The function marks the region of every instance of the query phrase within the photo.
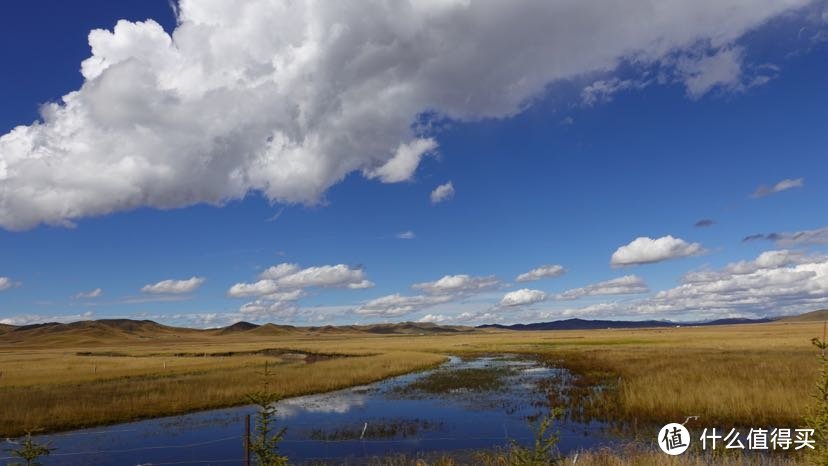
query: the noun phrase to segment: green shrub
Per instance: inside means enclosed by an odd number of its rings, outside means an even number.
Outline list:
[[[41,457],[50,455],[55,449],[48,444],[39,444],[34,441],[30,432],[28,432],[25,438],[20,442],[19,447],[12,449],[6,449],[12,456],[22,459],[24,463],[11,463],[7,466],[18,466],[22,465],[29,466],[42,466],[38,460]]]

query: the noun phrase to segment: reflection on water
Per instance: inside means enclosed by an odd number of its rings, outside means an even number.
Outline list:
[[[373,384],[322,394],[287,399],[278,403],[278,424],[289,428],[279,450],[295,463],[349,459],[349,463],[359,463],[359,458],[405,453],[410,454],[438,451],[484,449],[508,445],[511,438],[528,444],[532,434],[526,418],[548,412],[548,398],[540,382],[552,379],[563,380],[562,369],[543,367],[534,362],[506,357],[467,359],[454,358],[437,370],[397,377]],[[244,420],[246,414],[255,414],[255,408],[247,406],[151,420],[45,436],[58,450],[42,462],[46,465],[132,465],[195,464],[242,465]],[[562,452],[613,442],[600,424],[567,421],[559,426]],[[465,381],[451,376],[469,370],[478,375],[491,373],[501,377],[498,384],[462,385]]]

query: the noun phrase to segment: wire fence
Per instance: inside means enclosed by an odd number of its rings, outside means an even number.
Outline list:
[[[496,442],[500,444],[506,444],[512,441],[524,442],[531,439],[527,437],[521,438],[507,437],[505,430],[503,434],[499,434],[468,436],[408,437],[388,439],[360,439],[338,440],[316,439],[283,439],[279,445],[304,444],[336,444],[375,445],[380,444],[395,445],[427,444],[433,442],[458,442],[481,441]],[[181,444],[163,445],[116,449],[87,450],[72,452],[56,452],[49,455],[50,457],[61,458],[85,456],[112,455],[157,451],[188,450],[233,441],[237,441],[241,447],[245,439],[245,435],[236,435],[215,439]],[[230,459],[197,459],[174,461],[149,462],[143,464],[157,466],[166,465],[205,464],[238,464],[243,462],[240,457]],[[112,430],[53,435],[64,437],[70,436],[135,432],[135,429]],[[302,457],[302,462],[324,461],[341,459],[341,456]],[[0,460],[14,460],[19,458],[8,456],[0,456]],[[6,444],[13,444],[19,443],[6,438]],[[388,454],[396,453],[389,450]]]

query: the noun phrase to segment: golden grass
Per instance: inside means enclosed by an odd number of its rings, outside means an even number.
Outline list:
[[[632,464],[639,466],[709,466],[713,465],[724,466],[792,466],[809,464],[798,455],[782,455],[768,456],[764,455],[740,456],[736,455],[716,456],[687,453],[676,456],[669,456],[660,451],[646,451],[634,450],[624,451],[600,450],[583,452],[578,454],[576,465],[585,466],[624,466]],[[565,461],[564,464],[572,464],[572,461]],[[574,460],[574,454],[567,459]]]
[[[245,394],[257,389],[258,375],[266,359],[276,365],[274,386],[282,396],[320,392],[365,383],[438,364],[448,354],[526,353],[569,367],[586,383],[598,382],[613,388],[603,400],[595,403],[593,414],[642,423],[683,420],[686,415],[701,415],[701,425],[759,424],[798,427],[808,407],[818,368],[809,339],[822,334],[822,322],[802,322],[692,328],[524,332],[496,331],[441,335],[379,335],[357,334],[255,336],[240,334],[218,336],[187,332],[154,338],[128,339],[85,338],[81,345],[68,336],[14,342],[0,334],[0,406],[4,407],[0,422],[0,436],[16,435],[29,428],[66,429],[245,403]],[[309,352],[350,354],[361,356],[325,360],[308,364],[286,357],[251,355],[224,357],[173,357],[177,353],[214,353],[253,351],[276,347]],[[113,352],[129,356],[78,356],[78,351]]]
[[[646,342],[603,347],[563,348],[548,355],[586,376],[588,383],[602,383],[613,387],[608,403],[596,408],[609,412],[610,417],[635,422],[683,421],[686,416],[698,415],[703,425],[741,425],[745,426],[778,424],[799,425],[813,401],[810,396],[816,381],[818,366],[809,338],[821,334],[821,325],[795,324],[769,324],[700,329],[653,331],[651,339]]]
[[[712,466],[797,466],[810,464],[799,455],[721,455],[715,456],[688,452],[678,456],[669,456],[660,451],[642,449],[634,446],[629,448],[613,449],[601,449],[594,451],[584,451],[562,458],[559,464],[583,466]],[[462,452],[457,455],[428,455],[422,458],[414,458],[402,455],[369,459],[366,463],[372,466],[524,466],[527,464],[518,461],[510,455],[508,450],[496,451]],[[347,461],[339,464],[348,465]]]
[[[284,397],[323,392],[368,383],[388,377],[433,366],[446,358],[430,353],[390,352],[378,355],[331,359],[308,364],[301,362],[287,362],[265,357],[245,357],[234,366],[232,361],[215,361],[213,367],[203,368],[206,362],[176,361],[179,366],[168,374],[158,374],[155,367],[145,375],[103,376],[107,369],[119,374],[136,372],[140,368],[132,367],[117,369],[108,367],[88,376],[84,382],[78,384],[77,375],[70,376],[71,383],[56,378],[52,383],[34,383],[30,385],[12,385],[0,388],[0,406],[4,406],[0,422],[0,436],[13,436],[34,428],[49,430],[90,426],[247,403],[246,395],[260,388],[261,372],[267,360],[273,373],[269,379],[271,390]],[[38,373],[28,381],[40,381],[44,374]],[[48,365],[41,364],[41,371],[50,372]]]

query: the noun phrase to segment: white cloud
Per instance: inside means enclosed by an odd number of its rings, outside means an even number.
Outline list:
[[[238,297],[272,295],[279,292],[315,287],[322,288],[339,288],[362,289],[374,286],[373,282],[367,280],[364,270],[358,267],[353,267],[343,264],[310,267],[302,269],[297,264],[283,263],[269,268],[260,273],[258,281],[251,283],[238,283],[232,286],[227,292],[228,296]]]
[[[364,289],[371,288],[375,286],[375,283],[369,280],[365,279],[362,280],[358,282],[349,283],[345,286],[350,289]]]
[[[409,180],[413,175],[420,162],[422,157],[436,150],[438,146],[437,142],[433,139],[417,139],[407,144],[401,144],[397,149],[394,156],[383,165],[375,169],[366,170],[366,176],[369,178],[379,178],[384,183],[394,183]]]
[[[364,303],[352,310],[356,314],[370,316],[395,317],[427,309],[434,306],[459,300],[481,292],[496,286],[500,282],[493,276],[478,277],[465,274],[458,275],[447,275],[435,281],[412,284],[411,288],[423,292],[423,294],[407,296],[397,293],[376,298]]]
[[[795,188],[804,187],[804,178],[798,178],[796,179],[784,179],[771,186],[762,185],[757,188],[752,195],[752,197],[757,198],[764,197],[768,195]]]
[[[231,297],[239,297],[260,296],[275,293],[280,289],[275,280],[263,279],[252,283],[236,283],[228,290],[227,295]]]
[[[411,288],[420,290],[427,294],[439,295],[446,294],[459,294],[476,292],[493,287],[499,283],[497,279],[493,276],[487,276],[477,277],[464,274],[458,275],[448,275],[444,276],[438,280],[431,282],[415,283]]]
[[[581,308],[564,310],[562,315],[663,318],[683,317],[690,320],[711,319],[736,316],[745,317],[758,317],[794,314],[825,307],[828,303],[828,256],[817,255],[809,256],[799,253],[783,250],[763,252],[754,260],[731,263],[719,270],[687,273],[684,277],[681,284],[673,288],[661,291],[646,299],[623,302],[602,303]]]
[[[291,318],[295,316],[299,310],[298,306],[291,301],[269,301],[265,299],[258,299],[250,303],[246,303],[240,307],[239,312],[243,315],[252,315],[285,318]]]
[[[451,301],[454,297],[449,295],[437,296],[426,296],[422,295],[412,296],[403,296],[399,294],[393,294],[371,300],[354,309],[354,313],[361,315],[391,317],[405,315],[434,305]]]
[[[592,284],[582,287],[569,290],[557,295],[556,298],[560,300],[574,300],[582,297],[646,293],[650,291],[644,280],[635,275],[628,275],[622,277]]]
[[[426,315],[417,320],[417,322],[424,323],[441,323],[449,320],[449,317],[441,314],[426,314]]]
[[[552,278],[561,276],[565,274],[566,270],[561,265],[544,265],[517,276],[516,281],[521,282],[536,281],[545,278]]]
[[[650,312],[672,312],[693,310],[724,311],[747,311],[757,314],[761,313],[776,314],[792,311],[813,310],[813,306],[820,306],[828,302],[828,258],[821,256],[806,257],[785,251],[764,252],[753,261],[730,264],[713,277],[686,276],[681,285],[658,293],[646,303],[643,309]]]
[[[742,65],[744,50],[740,47],[725,47],[712,54],[705,53],[698,55],[685,56],[680,58],[677,66],[679,74],[686,87],[687,93],[691,98],[699,98],[714,88],[718,87],[729,90],[738,90],[742,88]]]
[[[409,240],[417,238],[414,232],[409,230],[410,231],[406,231],[396,234],[396,238],[400,239]]]
[[[373,283],[367,280],[363,269],[342,264],[335,265],[327,265],[302,269],[278,278],[276,282],[281,288],[334,287],[345,287],[355,289],[372,287]]]
[[[678,258],[701,254],[705,252],[704,248],[698,243],[689,243],[682,239],[668,235],[655,239],[640,236],[628,244],[620,247],[612,254],[610,262],[612,266],[628,266],[652,263]]]
[[[200,287],[204,283],[205,278],[195,276],[185,280],[176,280],[170,279],[161,281],[154,284],[148,284],[141,288],[142,292],[154,294],[180,294],[189,293]]]
[[[295,290],[274,292],[268,294],[260,295],[262,300],[285,302],[296,301],[306,296],[306,292],[301,289],[293,289]]]
[[[367,279],[365,272],[362,268],[349,266],[344,264],[318,266],[303,268],[296,264],[282,263],[266,269],[259,274],[259,280],[252,283],[236,283],[226,292],[229,297],[256,297],[254,301],[243,304],[240,309],[241,313],[247,315],[252,314],[263,316],[278,317],[283,319],[296,317],[300,310],[296,302],[307,295],[305,290],[309,288],[334,288],[363,289],[373,287],[374,283]]]
[[[607,80],[598,80],[585,87],[581,93],[581,99],[584,105],[590,106],[611,101],[616,93],[626,90],[633,89],[641,89],[652,83],[650,80],[643,80],[639,81],[628,79],[611,78]]]
[[[774,241],[779,247],[797,247],[815,245],[828,244],[828,227],[825,227],[817,229],[793,232],[772,233],[764,234],[754,234],[746,236],[741,240],[744,242],[759,240],[765,240]]]
[[[0,276],[0,291],[2,291],[15,287],[19,286],[21,284],[18,282],[14,282],[11,278],[3,276]]]
[[[733,275],[743,275],[753,273],[761,269],[776,268],[809,262],[813,259],[801,252],[785,250],[775,250],[761,253],[755,260],[734,262],[717,271],[711,270],[692,271],[685,274],[682,278],[682,283],[697,283],[718,281],[725,277]]]
[[[90,299],[100,297],[104,291],[100,288],[96,288],[85,292],[78,292],[74,297],[76,299]]]
[[[792,247],[808,245],[828,244],[828,227],[824,227],[818,229],[801,231],[790,233],[777,233],[772,235],[772,239],[781,247]]]
[[[436,204],[453,198],[455,194],[455,190],[451,181],[446,183],[438,186],[431,192],[430,197],[432,204]]]
[[[260,274],[260,278],[264,279],[275,280],[279,279],[288,275],[295,273],[301,269],[297,264],[289,263],[281,263],[277,265],[269,267]]]
[[[499,304],[501,306],[508,307],[512,307],[529,305],[541,302],[547,299],[547,295],[544,291],[529,289],[521,289],[507,293],[504,295]]]
[[[19,326],[40,323],[53,322],[62,323],[66,323],[84,320],[89,320],[95,315],[90,310],[81,314],[61,315],[50,315],[24,314],[12,316],[4,318],[0,318],[0,324]]]
[[[180,0],[177,27],[170,36],[158,23],[119,21],[113,31],[95,30],[88,35],[92,55],[81,64],[82,87],[41,108],[41,121],[16,128],[0,138],[0,227],[23,230],[40,224],[69,225],[76,219],[146,206],[167,209],[202,203],[221,205],[256,190],[275,203],[318,203],[327,189],[353,171],[388,182],[410,179],[423,155],[436,148],[436,142],[416,124],[424,113],[461,121],[510,117],[526,109],[554,84],[597,73],[610,74],[622,63],[675,66],[677,52],[705,44],[721,62],[685,66],[694,93],[701,92],[712,83],[728,83],[733,71],[736,40],[772,18],[807,4],[808,0],[705,0],[654,5],[650,0],[575,2],[539,2],[528,0],[501,2],[454,1],[381,3],[250,0],[243,4]]]

